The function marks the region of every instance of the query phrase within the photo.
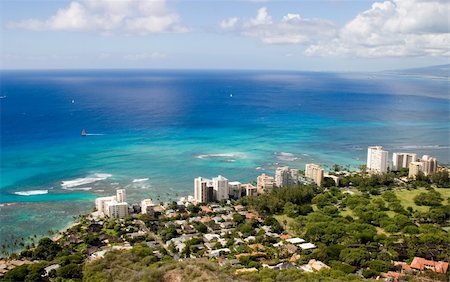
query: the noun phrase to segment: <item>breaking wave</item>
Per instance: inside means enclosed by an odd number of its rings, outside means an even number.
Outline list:
[[[93,175],[95,176],[90,177],[73,179],[73,180],[62,181],[60,185],[64,188],[70,188],[93,183],[98,181],[105,180],[113,175],[109,174],[101,173],[97,173]]]
[[[29,191],[22,191],[14,192],[14,194],[22,196],[28,196],[39,195],[48,194],[48,190],[31,190]]]

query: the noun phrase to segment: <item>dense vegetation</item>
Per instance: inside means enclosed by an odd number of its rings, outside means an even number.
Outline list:
[[[316,249],[304,252],[295,260],[298,265],[305,264],[311,259],[321,260],[332,268],[315,273],[306,273],[298,269],[274,270],[262,267],[261,259],[256,255],[240,257],[239,262],[245,268],[255,267],[260,271],[242,274],[235,274],[236,268],[226,265],[220,268],[215,259],[190,259],[190,257],[201,257],[206,250],[197,247],[203,240],[194,238],[186,242],[184,248],[178,253],[172,244],[167,248],[162,247],[162,243],[181,235],[171,220],[190,218],[201,214],[200,207],[191,205],[187,209],[190,213],[184,212],[171,219],[163,217],[155,218],[148,215],[141,215],[123,220],[106,219],[100,223],[82,216],[80,223],[66,231],[58,242],[44,237],[37,244],[28,246],[16,257],[40,262],[13,268],[0,281],[204,281],[358,281],[364,278],[375,278],[383,272],[399,270],[391,261],[410,261],[416,256],[432,260],[450,261],[450,235],[443,227],[450,227],[450,190],[448,184],[448,172],[428,177],[421,176],[415,181],[403,182],[398,179],[406,173],[401,172],[378,175],[355,174],[342,176],[341,186],[346,188],[335,187],[329,180],[323,189],[312,185],[279,188],[257,197],[244,197],[236,203],[257,211],[263,218],[262,222],[247,218],[239,213],[233,213],[234,231],[225,236],[226,246],[233,250],[224,257],[234,259],[236,254],[254,251],[247,245],[234,246],[234,239],[238,232],[244,236],[255,236],[255,243],[271,246],[274,242],[267,238],[260,226],[269,226],[272,232],[298,236],[317,245]],[[89,256],[107,245],[123,245],[124,241],[131,243],[131,249],[107,251],[104,258],[88,261]],[[287,260],[292,256],[268,246],[266,260],[276,263]],[[192,225],[195,231],[203,234],[220,227],[212,221],[204,223],[195,221]],[[448,276],[430,273],[424,273],[425,279],[448,281]],[[134,237],[129,234],[143,229],[149,230],[145,235]],[[45,268],[56,264],[60,266],[46,274]],[[158,247],[149,247],[149,241],[158,243]],[[179,254],[183,261],[173,260]],[[408,277],[408,279],[421,281],[418,277]],[[176,202],[171,208],[177,210]]]

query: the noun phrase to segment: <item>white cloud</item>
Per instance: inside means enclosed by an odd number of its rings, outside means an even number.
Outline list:
[[[79,1],[72,1],[69,6],[58,10],[56,14],[45,20],[31,19],[15,22],[8,23],[8,28],[14,28],[34,30],[52,30],[75,31],[86,31],[90,30],[99,31],[103,33],[111,32],[115,30],[133,32],[143,34],[165,32],[183,32],[188,31],[186,27],[180,25],[180,18],[177,13],[168,11],[165,0],[154,0],[150,1],[142,0],[121,0],[117,1],[105,0],[81,0]]]
[[[306,54],[313,55],[340,55],[364,57],[407,56],[450,56],[450,28],[449,23],[450,5],[448,1],[434,0],[388,0],[383,2],[375,2],[370,9],[359,14],[342,28],[337,37],[330,41],[325,41],[312,45],[306,50]]]
[[[157,52],[153,52],[151,53],[143,53],[129,54],[124,56],[125,59],[128,60],[134,61],[151,60],[165,59],[167,56],[168,55],[161,53]]]
[[[316,41],[321,38],[328,38],[334,36],[335,32],[335,26],[331,21],[319,19],[304,19],[298,14],[289,13],[278,22],[274,21],[271,16],[270,16],[266,7],[262,7],[257,12],[256,17],[250,19],[241,25],[238,30],[242,35],[257,38],[267,44],[307,44]]]
[[[231,17],[227,19],[220,22],[220,27],[223,29],[233,29],[236,25],[238,21],[238,18],[236,17]]]

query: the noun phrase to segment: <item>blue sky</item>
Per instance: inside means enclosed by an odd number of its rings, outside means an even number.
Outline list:
[[[274,69],[328,71],[346,71],[396,69],[449,63],[450,47],[449,19],[450,5],[447,0],[388,0],[372,1],[360,0],[276,1],[252,0],[230,1],[206,0],[202,1],[182,0],[79,0],[73,1],[1,0],[1,25],[0,68],[5,69],[101,68],[242,69]]]

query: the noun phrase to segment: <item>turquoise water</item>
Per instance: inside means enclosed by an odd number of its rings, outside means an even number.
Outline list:
[[[303,169],[306,163],[315,162],[327,167],[336,163],[353,167],[365,163],[366,147],[370,145],[384,145],[390,152],[403,151],[436,156],[441,163],[449,163],[449,97],[448,80],[429,79],[382,75],[287,72],[189,71],[33,71],[1,72],[1,95],[7,97],[0,100],[1,112],[1,128],[0,239],[7,242],[11,236],[27,237],[33,234],[45,235],[49,229],[62,228],[72,221],[74,216],[93,210],[95,197],[112,194],[118,188],[126,188],[130,203],[149,197],[166,200],[193,194],[193,178],[199,176],[210,177],[221,174],[232,180],[247,182],[255,180],[261,172],[272,173],[277,165],[287,165]],[[80,133],[84,127],[89,136],[82,137]],[[73,181],[66,185],[61,181]]]

